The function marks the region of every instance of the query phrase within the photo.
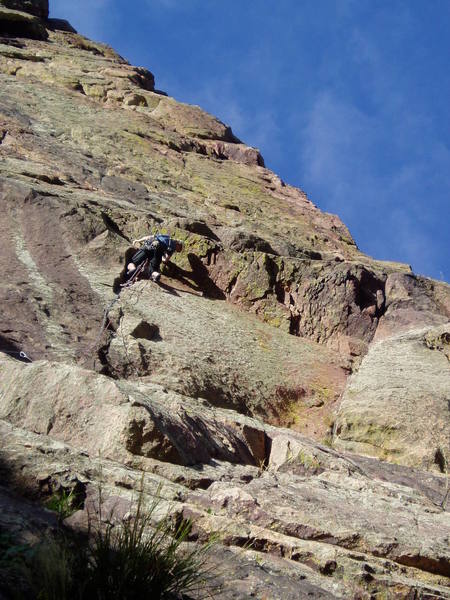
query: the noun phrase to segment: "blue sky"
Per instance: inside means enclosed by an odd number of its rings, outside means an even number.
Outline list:
[[[416,273],[450,281],[450,115],[450,0],[211,0],[50,0],[51,17],[67,18],[78,31],[89,38],[108,43],[133,64],[147,67],[156,76],[156,87],[181,101],[197,104],[226,122],[243,141],[260,149],[267,165],[287,182],[302,188],[319,208],[339,215],[349,228],[361,250],[379,259],[396,260],[410,264]]]

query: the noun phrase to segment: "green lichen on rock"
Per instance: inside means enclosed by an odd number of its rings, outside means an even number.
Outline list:
[[[334,443],[335,447],[371,453],[386,459],[408,465],[436,469],[435,456],[437,449],[441,447],[449,452],[448,384],[450,373],[449,361],[443,350],[434,350],[429,347],[443,345],[449,325],[442,326],[416,329],[380,341],[370,347],[358,370],[350,379],[346,387],[337,416]]]
[[[428,332],[425,336],[424,340],[427,347],[433,350],[437,350],[443,353],[447,358],[450,362],[450,332],[449,328],[445,327],[438,331]]]
[[[290,330],[290,312],[283,306],[272,296],[258,304],[257,309],[257,313],[263,320],[265,322],[272,326],[280,329],[288,333]]]
[[[402,447],[406,440],[401,440],[401,434],[399,428],[389,423],[389,420],[384,424],[369,421],[364,417],[355,415],[355,417],[347,416],[345,422],[338,425],[336,436],[341,441],[348,440],[349,445],[354,444],[353,448],[364,447],[367,453],[377,456],[384,460],[390,460],[395,462],[402,453]]]
[[[304,466],[307,471],[315,471],[321,467],[321,464],[317,457],[311,454],[309,454],[303,451],[300,451],[295,458],[292,459]]]

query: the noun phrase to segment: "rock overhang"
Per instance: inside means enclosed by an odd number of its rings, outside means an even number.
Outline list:
[[[48,0],[0,0],[0,7],[2,7],[31,14],[42,19],[48,19],[49,13],[49,4]]]

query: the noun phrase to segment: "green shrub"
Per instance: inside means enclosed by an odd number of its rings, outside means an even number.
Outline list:
[[[76,498],[73,490],[67,491],[62,489],[53,494],[45,503],[46,508],[53,511],[58,513],[58,518],[62,521],[69,516],[78,508]]]
[[[63,536],[44,542],[36,548],[27,566],[27,577],[32,589],[32,597],[39,600],[155,600],[174,597],[190,592],[203,593],[210,588],[212,578],[206,564],[208,551],[214,542],[194,546],[190,549],[186,549],[188,537],[191,530],[191,522],[183,519],[175,526],[169,516],[160,520],[156,525],[152,524],[151,517],[159,502],[155,501],[147,511],[142,510],[142,493],[137,504],[136,515],[128,521],[116,523],[112,517],[105,522],[100,519],[87,537],[79,538]]]

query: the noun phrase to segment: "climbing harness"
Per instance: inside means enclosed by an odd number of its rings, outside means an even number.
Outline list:
[[[145,259],[135,270],[133,274],[125,283],[121,284],[120,288],[129,288],[134,283],[137,276],[140,273],[145,269],[148,263],[148,259]]]

